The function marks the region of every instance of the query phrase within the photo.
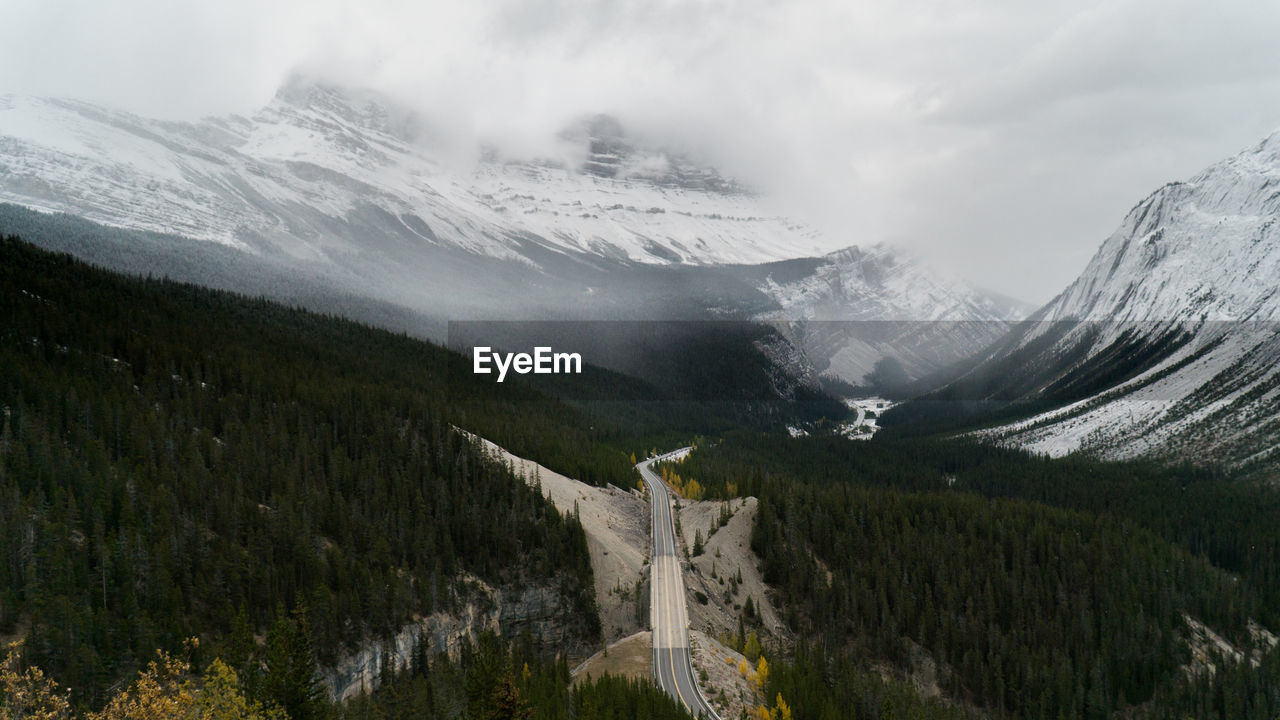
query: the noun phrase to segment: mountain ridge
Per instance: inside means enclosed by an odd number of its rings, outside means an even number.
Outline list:
[[[1279,131],[1234,156],[1213,165],[1188,180],[1166,184],[1135,205],[1075,281],[1003,339],[961,379],[928,399],[930,403],[953,404],[952,412],[978,417],[996,407],[999,420],[982,436],[1053,456],[1082,451],[1112,458],[1150,456],[1242,466],[1275,462],[1274,445],[1280,437],[1280,377],[1273,358],[1280,357],[1280,299],[1275,282],[1280,272],[1280,135]]]
[[[156,121],[75,101],[7,95],[0,99],[0,202],[79,216],[107,226],[213,242],[245,254],[245,263],[297,268],[299,275],[323,278],[343,291],[434,316],[437,320],[477,318],[749,319],[789,326],[814,320],[959,320],[980,322],[955,341],[934,342],[940,351],[926,355],[880,339],[858,350],[858,362],[829,361],[857,340],[840,333],[808,346],[824,369],[858,383],[882,356],[901,357],[912,374],[924,374],[958,360],[996,338],[1019,315],[962,281],[942,277],[902,250],[885,245],[827,251],[832,239],[793,219],[778,215],[752,190],[683,154],[650,147],[629,137],[619,121],[603,115],[587,118],[560,135],[561,157],[515,163],[491,152],[463,171],[432,149],[436,134],[425,117],[376,93],[294,77],[258,112],[187,122]],[[190,244],[174,241],[172,249],[151,241],[152,252],[191,253]]]

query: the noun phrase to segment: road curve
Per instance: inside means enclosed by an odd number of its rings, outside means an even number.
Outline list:
[[[651,569],[651,627],[655,678],[660,686],[694,714],[712,720],[720,720],[698,688],[692,664],[688,635],[688,618],[680,558],[675,534],[671,492],[651,468],[651,464],[689,451],[688,447],[640,462],[636,466],[650,492],[653,530],[653,555]]]

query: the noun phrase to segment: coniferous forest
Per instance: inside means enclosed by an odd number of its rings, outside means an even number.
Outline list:
[[[570,720],[574,718],[598,718],[602,720],[693,720],[680,704],[649,682],[641,682],[608,676],[573,685],[568,666],[563,660],[547,661],[526,635],[507,645],[491,635],[482,635],[474,645],[467,647],[458,663],[442,658],[418,657],[401,676],[372,693],[348,703],[340,712],[341,720],[406,720],[423,717],[453,717],[461,714],[469,718]]]
[[[980,715],[1028,718],[1140,716],[1145,717],[1274,718],[1280,710],[1279,652],[1257,633],[1257,623],[1276,629],[1280,494],[1272,489],[1198,470],[1163,468],[1143,463],[1100,463],[1082,458],[1051,461],[1012,451],[945,441],[851,443],[841,438],[790,438],[743,433],[700,446],[679,468],[682,475],[700,482],[709,496],[756,495],[761,501],[751,543],[801,645],[790,667],[775,663],[770,688],[790,699],[797,717],[878,717],[879,710],[846,714],[866,692],[858,671],[883,662],[909,673],[922,649],[940,668],[943,694]],[[1211,674],[1193,658],[1189,620],[1211,627],[1244,655],[1232,658],[1208,654],[1219,671]]]
[[[477,602],[476,582],[499,588],[545,587],[559,597],[559,623],[580,652],[602,639],[582,526],[477,448],[460,427],[588,483],[634,486],[630,458],[698,434],[707,437],[678,469],[708,499],[755,495],[760,504],[750,542],[795,644],[773,649],[764,698],[786,698],[786,716],[797,718],[1276,718],[1280,713],[1280,655],[1260,629],[1280,630],[1280,493],[1251,479],[1200,468],[1042,458],[956,440],[902,435],[860,443],[829,435],[801,438],[741,428],[743,416],[692,403],[682,422],[669,424],[673,406],[650,402],[651,384],[593,368],[572,382],[492,384],[470,374],[464,357],[416,339],[277,304],[160,280],[123,277],[9,238],[0,243],[0,634],[24,641],[0,671],[0,695],[44,698],[64,717],[90,710],[123,719],[157,697],[210,717],[373,718],[680,718],[688,715],[653,685],[610,678],[573,684],[564,651],[532,635],[483,636],[452,659],[417,650],[412,662],[370,694],[339,704],[328,701],[315,672],[373,638],[388,637],[416,617]],[[926,661],[936,668],[936,698],[923,695],[912,677]],[[1229,654],[1193,638],[1192,627],[1208,627],[1240,654]],[[214,697],[229,698],[239,715],[209,709]]]
[[[79,706],[99,707],[113,688],[144,666],[157,648],[174,650],[189,636],[204,639],[191,660],[197,667],[215,656],[248,656],[235,636],[264,636],[283,616],[303,618],[314,662],[328,663],[363,640],[393,633],[411,618],[468,601],[466,577],[509,588],[543,584],[561,595],[564,623],[585,647],[598,642],[599,627],[584,536],[574,516],[565,516],[453,428],[461,425],[582,477],[632,482],[625,453],[598,443],[571,407],[519,386],[487,391],[454,366],[461,358],[429,344],[344,321],[166,281],[123,278],[9,238],[0,242],[0,608],[0,635],[25,637],[24,660],[51,672]]]

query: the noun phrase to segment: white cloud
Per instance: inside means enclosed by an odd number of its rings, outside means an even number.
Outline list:
[[[254,110],[296,66],[389,93],[421,109],[444,135],[457,141],[485,139],[530,152],[576,116],[597,112],[614,113],[637,132],[703,152],[831,229],[834,244],[896,240],[978,282],[1025,298],[1044,301],[1069,281],[1133,203],[1161,183],[1190,174],[1280,126],[1280,6],[1273,3],[1131,0],[1086,3],[997,0],[913,2],[826,0],[435,0],[425,3],[400,0],[222,0],[216,3],[175,0],[2,0],[0,14],[7,41],[0,49],[0,91],[74,96],[173,118]]]

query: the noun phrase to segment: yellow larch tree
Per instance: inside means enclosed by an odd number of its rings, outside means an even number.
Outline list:
[[[100,712],[87,714],[87,720],[169,720],[195,716],[196,689],[188,677],[189,663],[174,658],[164,651],[157,651],[157,657],[149,663],[132,685],[112,698]]]
[[[56,683],[50,678],[46,677],[39,668],[33,667],[21,670],[21,653],[22,641],[9,643],[5,659],[0,665],[0,720],[64,720],[69,717],[69,700],[63,695],[59,695]]]
[[[758,691],[763,693],[768,680],[769,668],[766,658],[761,654],[758,662],[754,678]]]

